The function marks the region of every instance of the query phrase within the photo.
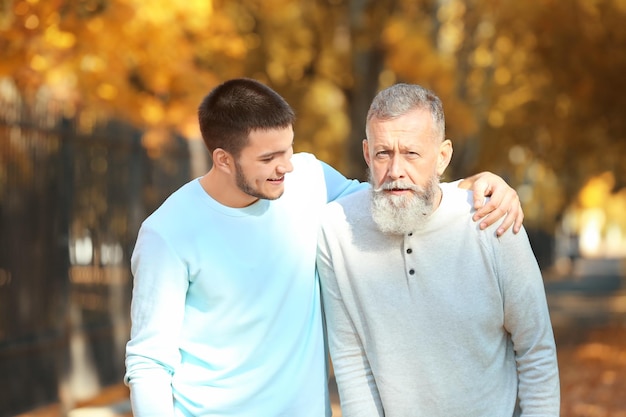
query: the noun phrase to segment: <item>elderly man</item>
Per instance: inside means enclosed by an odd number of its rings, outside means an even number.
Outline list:
[[[418,85],[398,84],[379,92],[368,112],[363,152],[370,171],[371,189],[363,190],[330,203],[323,214],[317,261],[331,353],[344,417],[376,416],[481,417],[531,416],[558,417],[560,400],[556,349],[541,275],[525,232],[497,236],[496,225],[482,232],[472,220],[471,192],[438,181],[452,157],[452,143],[445,139],[444,115],[440,98]]]

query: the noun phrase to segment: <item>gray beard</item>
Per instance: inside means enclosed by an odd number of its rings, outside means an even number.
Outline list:
[[[437,175],[433,175],[424,187],[402,181],[387,182],[377,188],[374,187],[372,177],[370,172],[370,181],[372,185],[371,216],[382,233],[402,235],[420,229],[426,222],[433,209],[439,186],[439,179]],[[408,189],[413,191],[412,195],[396,196],[387,194],[383,191],[395,188]]]

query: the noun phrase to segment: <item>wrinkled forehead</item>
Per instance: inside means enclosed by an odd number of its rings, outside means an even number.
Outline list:
[[[427,110],[417,109],[399,116],[386,118],[380,118],[375,116],[369,119],[366,126],[366,131],[367,139],[371,147],[375,144],[394,143],[402,142],[406,144],[415,143],[419,143],[427,141],[434,143],[440,142],[441,136],[437,130],[433,119]]]

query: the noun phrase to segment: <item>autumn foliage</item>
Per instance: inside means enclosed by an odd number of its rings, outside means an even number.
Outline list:
[[[63,100],[69,115],[77,112],[123,118],[153,134],[146,134],[145,146],[158,148],[164,139],[162,132],[175,131],[189,137],[197,135],[194,119],[197,104],[210,87],[230,77],[251,76],[269,84],[287,98],[298,112],[296,148],[314,152],[352,177],[364,177],[364,167],[360,150],[366,108],[377,89],[399,81],[420,83],[435,90],[443,98],[448,120],[448,134],[456,148],[449,176],[455,178],[486,169],[502,174],[512,185],[522,188],[528,225],[551,227],[588,178],[608,171],[614,174],[616,190],[626,183],[626,164],[621,163],[626,149],[626,77],[626,2],[622,0],[571,1],[541,0],[526,2],[507,0],[370,0],[358,1],[336,0],[307,1],[287,0],[1,0],[0,5],[0,78],[11,80],[28,101],[52,97]]]

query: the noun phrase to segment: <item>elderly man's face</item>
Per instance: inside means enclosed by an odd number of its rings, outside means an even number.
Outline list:
[[[368,123],[368,138],[363,145],[364,155],[370,171],[370,181],[374,189],[373,216],[383,231],[395,233],[403,233],[411,230],[438,206],[440,195],[438,185],[438,179],[448,165],[452,152],[451,142],[438,137],[431,115],[427,110],[417,109],[397,118],[382,120],[373,117]],[[390,222],[395,225],[389,227]],[[387,226],[381,225],[383,221]]]

